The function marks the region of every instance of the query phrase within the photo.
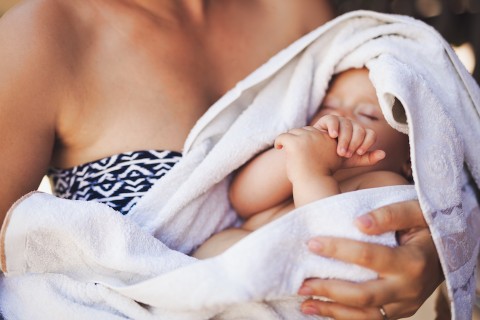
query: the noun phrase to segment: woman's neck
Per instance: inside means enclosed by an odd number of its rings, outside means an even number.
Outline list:
[[[207,5],[208,7],[208,0],[152,0],[126,0],[131,6],[136,6],[150,13],[171,21],[184,22],[188,20],[196,22],[200,22],[204,21]]]

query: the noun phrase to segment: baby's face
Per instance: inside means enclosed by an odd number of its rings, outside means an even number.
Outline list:
[[[388,170],[397,172],[401,172],[402,165],[409,159],[408,146],[408,136],[392,128],[386,121],[381,110],[376,94],[376,92],[368,76],[368,70],[364,68],[362,69],[351,69],[337,75],[334,79],[322,103],[320,110],[314,117],[311,122],[312,124],[321,117],[328,114],[332,114],[351,119],[362,125],[366,128],[369,128],[376,132],[377,139],[372,149],[380,149],[386,151],[386,158],[380,162],[375,166],[375,170]]]

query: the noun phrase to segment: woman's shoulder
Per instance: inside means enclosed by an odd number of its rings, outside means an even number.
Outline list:
[[[48,115],[54,113],[65,90],[70,83],[71,75],[72,53],[75,47],[74,43],[77,32],[74,25],[75,21],[72,8],[62,2],[77,2],[78,0],[61,1],[51,0],[24,0],[3,15],[0,19],[0,71],[0,83],[5,83],[4,90],[0,90],[0,114],[10,114],[15,110],[27,110],[26,114],[33,114],[33,109],[41,113],[40,121],[47,121]],[[21,124],[32,119],[23,119],[19,114],[18,119],[11,119]]]
[[[28,84],[29,91],[37,90],[45,93],[41,96],[35,96],[36,103],[42,103],[42,99],[48,99],[67,91],[61,89],[72,84],[74,65],[81,65],[79,49],[85,40],[82,36],[84,21],[74,9],[79,0],[60,1],[56,0],[24,0],[7,12],[0,19],[0,71],[0,82],[10,83],[10,86],[16,86],[9,91],[21,91],[26,89]],[[0,96],[1,101],[5,96]]]
[[[62,1],[54,0],[24,0],[5,13],[0,19],[0,54],[8,54],[32,56],[32,58],[53,58],[57,59],[61,58],[60,53],[69,49],[72,43],[78,37],[80,24],[79,14],[74,11],[77,0]]]
[[[7,30],[12,27],[18,28],[22,31],[36,31],[37,35],[41,36],[41,31],[54,31],[54,27],[58,27],[62,24],[67,27],[74,12],[72,4],[67,1],[47,0],[23,0],[6,12],[0,20],[2,30]]]

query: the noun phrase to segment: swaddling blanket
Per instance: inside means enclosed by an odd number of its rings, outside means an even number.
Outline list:
[[[282,319],[301,319],[296,292],[304,278],[313,276],[361,281],[377,276],[371,271],[309,254],[305,246],[307,239],[316,235],[335,235],[392,245],[396,242],[392,234],[372,238],[360,234],[352,224],[354,217],[379,206],[418,197],[439,253],[447,281],[454,319],[469,319],[475,287],[474,271],[479,244],[479,209],[473,192],[480,180],[480,146],[479,89],[450,48],[433,29],[418,21],[405,17],[361,11],[344,15],[308,34],[277,55],[241,82],[212,106],[193,128],[184,146],[183,159],[143,197],[129,215],[124,217],[103,204],[64,200],[40,193],[30,194],[19,200],[10,210],[0,236],[2,270],[6,273],[1,283],[1,309],[4,317],[19,319],[70,318],[133,319]],[[332,75],[347,69],[367,65],[383,111],[391,126],[409,133],[415,186],[386,187],[347,193],[318,201],[296,210],[251,234],[220,256],[201,262],[187,255],[212,234],[239,222],[228,202],[227,192],[230,174],[257,153],[269,147],[277,135],[291,128],[303,126],[319,106]]]

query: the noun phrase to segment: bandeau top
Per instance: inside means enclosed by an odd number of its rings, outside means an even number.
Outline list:
[[[101,159],[67,169],[49,168],[47,175],[50,179],[53,193],[58,197],[75,200],[90,200],[104,203],[123,214],[127,214],[136,204],[141,197],[149,190],[152,185],[166,174],[182,157],[181,153],[174,151],[162,151],[149,150],[126,152]]]

